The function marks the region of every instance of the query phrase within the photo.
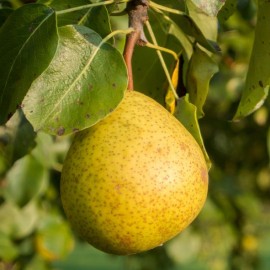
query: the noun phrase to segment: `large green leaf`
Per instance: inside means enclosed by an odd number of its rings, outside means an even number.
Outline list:
[[[217,63],[215,63],[209,55],[202,50],[197,46],[196,46],[193,54],[189,63],[187,75],[187,90],[190,95],[190,102],[194,104],[197,108],[197,114],[199,118],[204,115],[203,110],[203,106],[206,100],[208,93],[209,88],[210,80],[214,74],[218,71]]]
[[[31,84],[34,79],[43,72],[50,62],[56,50],[58,39],[57,34],[55,13],[52,9],[40,4],[28,4],[14,11],[8,18],[0,29],[0,113],[0,124],[4,124],[20,104]]]
[[[109,44],[105,43],[97,33],[83,26],[66,26],[59,28],[60,39],[58,48],[55,56],[47,70],[38,78],[34,82],[31,87],[23,102],[23,110],[36,131],[41,130],[51,134],[63,135],[87,128],[96,123],[114,110],[121,100],[127,85],[127,76],[126,67],[122,55],[113,47]]]
[[[249,65],[246,81],[246,85],[244,90],[236,113],[233,120],[238,120],[250,114],[262,106],[268,95],[270,82],[270,34],[269,36],[270,30],[269,18],[270,16],[270,1],[260,0],[258,4],[257,24],[255,30],[255,35],[252,53]]]
[[[211,165],[211,162],[208,155],[206,150],[204,144],[199,125],[196,110],[198,109],[193,104],[189,102],[188,98],[189,98],[187,94],[185,97],[181,98],[180,99],[177,103],[176,111],[175,112],[175,116],[186,128],[192,135],[195,139],[201,148],[204,154],[207,165],[210,170]]]

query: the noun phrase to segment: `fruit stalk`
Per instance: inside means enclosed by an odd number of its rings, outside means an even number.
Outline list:
[[[127,35],[123,54],[126,64],[128,72],[128,89],[132,91],[134,87],[133,84],[132,60],[133,51],[134,53],[134,48],[136,44],[142,46],[146,44],[147,42],[144,32],[143,28],[145,23],[148,19],[148,15],[149,1],[147,0],[133,0],[127,4],[127,8],[126,9],[128,14],[129,20],[129,26],[135,30],[133,32]]]

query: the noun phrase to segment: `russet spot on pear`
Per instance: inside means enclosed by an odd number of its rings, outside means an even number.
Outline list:
[[[72,225],[81,237],[97,248],[108,253],[123,255],[136,253],[148,250],[160,245],[177,235],[193,221],[200,211],[206,199],[208,187],[208,169],[202,152],[199,146],[191,135],[178,120],[152,99],[136,91],[127,91],[123,100],[114,112],[90,128],[78,133],[75,137],[64,163],[61,180],[61,197],[65,212]]]

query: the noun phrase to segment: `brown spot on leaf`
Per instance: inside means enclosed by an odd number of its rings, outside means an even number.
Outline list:
[[[93,89],[93,85],[91,84],[89,84],[88,89],[90,91],[94,90]]]
[[[65,131],[65,128],[64,127],[60,127],[57,131],[57,135],[60,136],[64,135]]]

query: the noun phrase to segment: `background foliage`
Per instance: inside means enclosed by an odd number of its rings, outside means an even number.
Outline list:
[[[0,269],[41,269],[76,269],[80,270],[89,269],[101,270],[110,269],[140,270],[165,269],[200,270],[251,269],[266,270],[270,268],[270,181],[269,158],[270,149],[269,112],[269,98],[256,112],[237,122],[231,121],[239,108],[239,102],[246,87],[245,81],[252,56],[252,49],[256,26],[258,5],[252,1],[227,1],[219,13],[222,1],[207,1],[209,5],[203,7],[208,14],[217,15],[219,22],[217,41],[222,53],[216,54],[209,60],[208,53],[215,53],[216,45],[205,38],[203,24],[199,30],[192,28],[192,36],[200,40],[200,46],[207,47],[207,52],[198,46],[194,55],[194,49],[176,27],[169,26],[156,13],[150,13],[150,21],[155,32],[158,28],[160,33],[157,37],[160,45],[171,48],[180,53],[185,48],[181,55],[180,86],[177,90],[181,94],[184,89],[183,85],[190,85],[189,89],[197,89],[191,77],[184,74],[194,74],[203,58],[203,66],[212,67],[213,58],[218,65],[220,71],[215,74],[208,90],[208,83],[214,72],[214,68],[201,78],[197,76],[195,82],[205,85],[200,93],[207,94],[206,104],[199,104],[190,90],[190,100],[197,105],[198,118],[204,115],[199,122],[204,143],[212,163],[210,174],[210,191],[205,207],[199,216],[191,226],[178,236],[164,245],[146,253],[127,257],[110,256],[96,250],[77,237],[70,227],[64,216],[59,195],[59,184],[61,168],[66,153],[69,147],[72,136],[52,136],[47,133],[62,135],[61,126],[46,133],[41,132],[35,133],[32,126],[19,108],[7,124],[0,126]],[[135,80],[136,88],[164,103],[164,96],[167,90],[166,78],[156,56],[156,53],[148,48],[137,48],[134,57]],[[84,24],[98,32],[103,38],[115,28],[126,24],[126,18],[119,19],[114,18],[110,25],[102,24],[91,25],[90,14],[80,11],[75,22],[73,16],[59,15],[58,24],[63,31],[68,29],[67,24],[84,20]],[[19,1],[1,1],[0,21],[1,25],[11,13],[23,3]],[[49,44],[45,43],[46,39],[43,35],[28,45],[36,47],[37,42],[54,54],[56,48],[54,43]],[[23,83],[26,92],[32,79],[40,74],[28,74]],[[45,15],[47,24],[46,30],[54,19],[52,10],[48,9]],[[189,10],[197,14],[196,10],[203,1],[193,1]],[[7,49],[1,39],[1,60],[10,56],[5,54]],[[123,46],[123,38],[117,36],[114,41],[120,51]],[[37,57],[45,67],[51,59],[48,53],[46,57]],[[91,12],[99,12],[106,19],[109,11],[103,7]],[[179,23],[172,14],[169,19],[181,25],[187,23],[185,16]],[[58,1],[54,9],[61,10],[66,1]],[[167,64],[172,70],[173,64],[170,57],[164,55]],[[267,31],[269,24],[261,23],[260,32]],[[268,58],[263,55],[259,58],[261,65],[267,63]],[[102,112],[90,112],[100,118],[105,114],[106,107]],[[206,35],[210,35],[214,41],[214,31],[205,31]],[[147,76],[142,76],[142,60],[144,64]],[[88,121],[87,112],[83,111],[85,121],[82,126]],[[120,91],[113,106],[122,98]],[[34,84],[47,82],[41,77]],[[179,37],[163,35],[169,31]],[[121,65],[118,53],[112,54]],[[30,67],[18,63],[18,69]],[[118,83],[124,86],[126,81],[119,79]],[[112,89],[115,75],[110,77]],[[200,17],[192,16],[193,20],[199,21]],[[52,37],[57,38],[52,26]],[[108,50],[114,50],[112,45],[108,44]],[[14,82],[16,78],[9,81],[12,88]],[[76,105],[82,106],[75,96]],[[101,43],[99,38],[93,48]],[[5,40],[6,47],[12,40]],[[155,1],[166,5],[167,1]],[[246,111],[253,111],[254,105]],[[8,105],[7,98],[2,103]],[[17,104],[10,102],[15,109]],[[89,45],[89,54],[93,52]],[[266,98],[264,94],[258,100]],[[31,85],[32,92],[36,85]],[[79,1],[83,4],[89,1]],[[72,36],[76,34],[72,29]],[[101,55],[101,59],[107,58]]]

